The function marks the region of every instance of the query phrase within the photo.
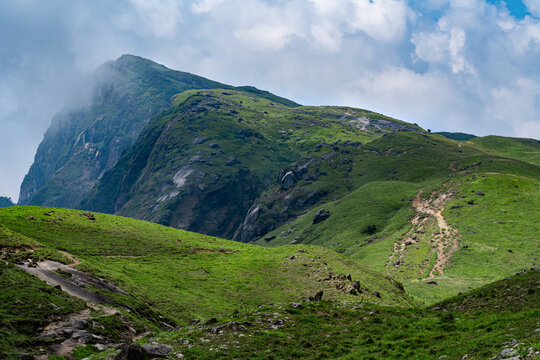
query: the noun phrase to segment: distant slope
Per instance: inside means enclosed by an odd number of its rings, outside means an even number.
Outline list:
[[[310,156],[327,153],[330,147],[329,143],[338,144],[354,149],[360,142],[368,142],[385,134],[400,131],[423,131],[416,126],[364,110],[340,107],[302,107],[290,108],[248,93],[229,90],[186,91],[176,96],[173,106],[151,122],[133,146],[127,150],[116,166],[104,175],[102,179],[81,203],[80,208],[134,217],[192,231],[246,241],[254,236],[241,229],[254,199],[270,186],[281,183],[285,175],[284,170]],[[325,195],[318,195],[305,205],[311,205],[334,194],[331,190]],[[281,221],[287,220],[287,216],[282,216]],[[268,226],[277,226],[279,221]]]
[[[473,139],[477,137],[477,136],[470,134],[458,132],[434,132],[434,134],[436,134],[441,135],[450,139],[461,141],[464,141]]]
[[[379,271],[387,272],[404,283],[407,291],[429,302],[435,301],[507,276],[524,266],[535,266],[540,249],[538,242],[540,231],[536,225],[539,220],[540,178],[540,167],[533,164],[483,152],[475,144],[459,143],[436,135],[428,136],[412,133],[389,134],[357,149],[358,153],[336,154],[326,168],[328,186],[340,187],[348,183],[349,191],[345,190],[333,201],[314,206],[305,213],[279,228],[260,237],[255,243],[267,246],[277,246],[291,243],[324,245]],[[312,193],[320,183],[300,179],[295,186],[286,190],[276,187],[274,192],[257,199],[252,207],[286,208],[295,194]],[[343,163],[342,157],[352,158],[347,172],[331,165]],[[326,219],[316,221],[318,212],[328,214]]]
[[[532,163],[540,166],[540,140],[520,138],[513,138],[497,136],[487,136],[485,137],[476,138],[469,141],[470,143],[475,145],[483,151],[497,155],[512,158],[518,160]]]
[[[6,197],[0,197],[0,208],[5,207],[13,206],[14,205],[10,198]]]
[[[74,207],[94,185],[101,176],[118,161],[122,152],[135,141],[150,119],[170,105],[172,95],[190,89],[229,88],[233,87],[187,73],[172,70],[146,59],[130,55],[124,55],[118,59],[105,63],[94,71],[84,85],[90,94],[86,104],[70,105],[55,115],[36,153],[34,162],[21,186],[19,204]],[[244,91],[255,93],[259,96],[271,98],[273,102],[294,106],[299,104],[248,86]]]

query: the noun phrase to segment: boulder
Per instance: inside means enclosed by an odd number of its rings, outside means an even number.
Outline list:
[[[280,182],[283,190],[287,190],[291,188],[295,183],[296,182],[296,178],[293,172],[291,171],[287,171],[283,177],[282,177]]]
[[[233,166],[240,163],[239,162],[234,156],[229,156],[225,165],[228,166]]]
[[[313,219],[313,224],[316,224],[321,222],[329,218],[330,214],[330,212],[325,210],[324,208],[319,210],[318,210]]]
[[[147,354],[139,344],[135,343],[131,344],[124,344],[120,346],[121,352],[115,356],[114,360],[147,360],[148,358]]]
[[[146,344],[141,346],[143,347],[142,348],[147,355],[151,358],[156,358],[154,357],[162,358],[166,358],[167,356],[173,349],[171,346],[162,344],[150,345],[152,344]]]
[[[324,293],[322,289],[321,291],[317,292],[314,296],[311,296],[307,299],[310,301],[320,301],[322,298]]]

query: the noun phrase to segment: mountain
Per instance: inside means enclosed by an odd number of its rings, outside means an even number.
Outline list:
[[[0,284],[2,288],[0,295],[0,358],[16,358],[17,349],[31,348],[39,354],[39,349],[55,349],[54,345],[73,336],[73,326],[80,326],[101,339],[86,335],[84,340],[76,341],[74,345],[99,342],[117,343],[122,339],[129,340],[148,331],[162,331],[199,317],[204,321],[268,303],[298,302],[322,290],[326,300],[357,301],[407,307],[416,303],[407,297],[399,283],[325,248],[313,246],[293,246],[271,249],[201,235],[128,218],[65,209],[28,206],[0,209]],[[71,330],[56,331],[57,325],[43,329],[51,323],[67,322],[71,319],[87,319],[86,324],[70,325]],[[54,288],[40,281],[32,275],[58,286]]]
[[[51,206],[73,207],[77,205],[102,175],[116,163],[125,149],[135,142],[140,133],[153,117],[169,106],[173,95],[191,89],[224,88],[233,87],[184,72],[174,71],[146,59],[130,55],[123,55],[118,60],[105,63],[89,75],[85,83],[80,85],[89,95],[74,96],[65,109],[56,114],[38,149],[33,163],[21,186],[19,204],[35,204]],[[242,89],[290,106],[298,105],[290,101],[250,87]]]
[[[5,207],[13,206],[14,205],[11,199],[12,198],[4,197],[0,197],[0,208]]]
[[[537,266],[539,222],[540,141],[491,136],[458,140],[425,131],[418,126],[363,109],[327,106],[300,106],[266,92],[248,87],[234,88],[198,79],[200,88],[168,88],[162,108],[146,121],[114,163],[101,167],[93,182],[85,182],[82,175],[59,188],[57,181],[67,172],[76,174],[75,159],[57,170],[46,185],[33,196],[33,202],[47,205],[74,193],[70,207],[136,218],[190,231],[270,247],[294,244],[323,246],[401,281],[409,293],[428,303],[433,303],[503,278],[523,267]],[[135,72],[145,79],[150,68],[162,76],[178,73],[144,59],[127,57],[137,64]],[[149,93],[162,91],[163,83],[148,80],[146,94],[138,86],[140,101],[147,101]],[[98,167],[99,160],[88,156],[86,164]],[[95,142],[85,141],[87,149],[94,149]],[[52,188],[58,188],[58,197],[50,192]],[[40,167],[53,167],[45,160]],[[75,144],[78,136],[69,137]]]
[[[296,162],[308,163],[310,158],[327,152],[328,143],[354,149],[362,142],[368,142],[390,132],[401,131],[422,131],[419,127],[364,110],[334,107],[288,107],[250,93],[228,90],[195,90],[182,93],[176,97],[173,105],[150,123],[133,146],[129,148],[115,166],[103,176],[96,186],[81,203],[80,208],[134,217],[192,231],[245,241],[252,239],[242,227],[247,213],[255,199],[262,195],[264,190],[271,186],[295,181],[286,170]],[[332,195],[332,191],[311,195],[305,202],[306,206],[314,204]],[[253,219],[258,210],[251,210]],[[281,221],[288,219],[282,215]]]

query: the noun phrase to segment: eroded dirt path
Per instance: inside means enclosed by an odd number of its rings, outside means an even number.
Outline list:
[[[70,295],[90,302],[114,305],[114,302],[109,298],[86,288],[87,285],[90,285],[118,293],[127,294],[127,293],[110,283],[96,277],[72,268],[73,264],[69,266],[54,261],[46,260],[47,261],[38,262],[36,266],[30,266],[29,262],[17,266],[28,273],[37,277],[53,286],[60,286],[62,290],[66,292]],[[59,270],[65,275],[66,276],[59,275]]]
[[[445,268],[453,254],[459,248],[459,233],[447,223],[442,213],[446,204],[452,199],[453,193],[449,191],[440,193],[434,192],[427,198],[422,198],[423,189],[421,189],[413,201],[412,205],[416,213],[412,220],[412,228],[404,237],[396,242],[392,253],[386,266],[393,267],[392,270],[397,270],[403,262],[406,254],[406,247],[420,242],[420,234],[424,233],[427,225],[432,219],[436,220],[438,231],[436,231],[431,239],[432,249],[430,253],[436,252],[436,261],[425,280],[433,279],[437,275],[443,275]],[[418,274],[422,275],[430,263],[429,258],[423,261]]]

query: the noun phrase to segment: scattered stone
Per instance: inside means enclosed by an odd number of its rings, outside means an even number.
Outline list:
[[[485,196],[485,193],[479,190],[475,192],[475,194],[481,196]]]
[[[381,298],[381,296],[380,292],[379,292],[375,290],[374,292],[373,290],[373,295],[377,297],[377,298]]]
[[[272,329],[278,329],[284,326],[284,321],[282,319],[278,319],[278,320],[274,322],[271,326]]]
[[[114,360],[146,360],[147,358],[146,354],[141,345],[136,343],[128,344],[123,344],[118,347],[122,350],[119,354],[115,356]]]
[[[291,188],[294,184],[296,181],[296,179],[294,174],[292,171],[288,171],[283,176],[280,181],[281,185],[283,190],[287,190]]]
[[[144,344],[146,345],[142,345],[142,348],[145,352],[150,358],[156,357],[161,358],[166,358],[167,356],[173,349],[171,346],[162,344],[151,345],[149,344]]]
[[[362,292],[360,288],[360,283],[359,281],[355,281],[351,286],[348,291],[349,294],[353,295],[357,295]]]
[[[308,300],[311,301],[320,301],[322,298],[324,293],[323,290],[322,290],[318,292],[313,296],[308,297]]]
[[[414,243],[410,240],[409,240],[405,242],[405,245],[408,246],[413,244]]]
[[[270,235],[272,236],[268,236],[263,239],[267,242],[268,242],[275,239],[276,237],[276,235]]]
[[[239,163],[239,161],[233,156],[229,156],[227,161],[225,165],[228,166],[233,166]]]
[[[215,149],[219,148],[219,145],[215,143],[211,143],[210,145],[209,143],[209,147],[213,149]]]
[[[316,224],[321,222],[329,218],[330,214],[330,212],[325,210],[323,207],[322,209],[318,210],[313,219],[313,224]]]
[[[432,285],[437,285],[439,284],[435,281],[428,281],[427,284]]]
[[[95,220],[95,217],[93,213],[87,212],[82,213],[81,215],[86,217],[90,220]]]
[[[202,137],[204,138],[197,138],[193,140],[192,145],[198,145],[203,143],[209,139],[207,138]]]
[[[212,325],[217,323],[217,319],[214,317],[210,319],[203,325]]]
[[[88,327],[88,323],[86,320],[77,318],[73,318],[69,320],[67,324],[68,326],[78,330],[84,329]]]
[[[302,304],[300,303],[294,303],[294,302],[289,305],[293,308],[299,309],[303,308]]]
[[[196,318],[197,319],[193,319],[187,324],[189,325],[194,326],[200,323],[201,321],[200,319]]]
[[[352,281],[352,277],[351,274],[349,274],[345,277],[350,281]]]

